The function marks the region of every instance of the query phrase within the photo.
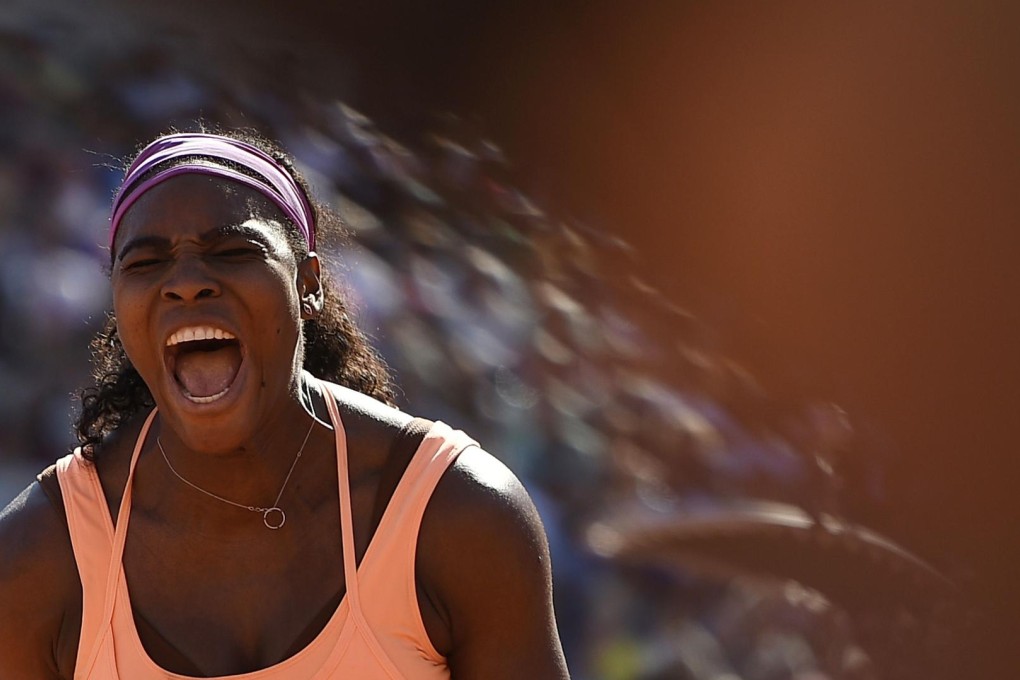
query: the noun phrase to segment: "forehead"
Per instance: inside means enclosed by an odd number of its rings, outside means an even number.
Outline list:
[[[278,206],[266,196],[252,188],[227,178],[194,173],[188,173],[168,178],[142,194],[125,213],[118,228],[112,252],[117,253],[130,239],[146,236],[160,236],[174,241],[207,233],[211,230],[243,224],[257,228],[272,244],[282,248],[289,248],[286,232],[288,221]]]

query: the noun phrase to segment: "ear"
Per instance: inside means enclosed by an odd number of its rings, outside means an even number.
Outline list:
[[[298,264],[297,273],[297,287],[300,299],[301,311],[301,320],[307,320],[317,318],[323,309],[324,297],[321,282],[320,262],[315,252],[309,252],[308,256]]]

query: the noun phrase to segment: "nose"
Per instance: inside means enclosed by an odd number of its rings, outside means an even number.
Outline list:
[[[210,273],[206,264],[196,257],[184,257],[175,262],[169,274],[162,284],[162,297],[167,300],[191,302],[205,298],[218,296],[221,292],[219,283]]]

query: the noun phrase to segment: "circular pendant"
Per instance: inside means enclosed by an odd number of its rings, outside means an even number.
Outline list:
[[[280,529],[286,523],[286,516],[283,510],[278,507],[272,507],[265,510],[263,514],[264,522],[267,528],[274,530]]]

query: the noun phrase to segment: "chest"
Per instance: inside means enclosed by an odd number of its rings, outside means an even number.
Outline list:
[[[123,564],[135,626],[141,643],[155,663],[172,672],[189,673],[201,668],[203,673],[224,675],[273,665],[311,641],[328,621],[345,591],[339,526],[310,533],[295,541],[272,535],[280,544],[274,547],[266,540],[217,540],[200,535],[187,535],[159,526],[141,515],[133,518],[125,546]]]
[[[291,656],[311,643],[333,617],[345,594],[344,559],[338,499],[335,495],[314,507],[292,512],[285,527],[275,532],[264,527],[259,516],[250,514],[251,528],[232,535],[208,535],[196,530],[185,530],[136,506],[132,511],[125,544],[123,562],[133,619],[139,639],[151,659],[164,669],[183,674],[225,675],[265,668]],[[370,520],[377,482],[369,475],[351,481],[351,497],[356,559],[359,565],[375,529]]]

